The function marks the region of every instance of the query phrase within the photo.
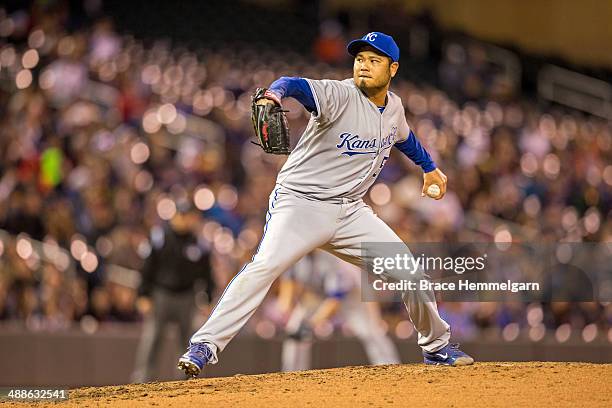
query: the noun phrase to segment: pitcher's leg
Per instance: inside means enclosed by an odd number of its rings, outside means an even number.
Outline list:
[[[370,207],[362,203],[355,203],[353,212],[348,214],[333,238],[325,249],[345,260],[360,266],[365,261],[361,246],[363,242],[381,242],[396,243],[403,246],[402,250],[413,256],[408,248],[391,228],[374,214]],[[440,316],[438,312],[433,291],[406,291],[402,296],[410,318],[418,333],[418,343],[425,352],[433,352],[447,345],[450,338],[450,327]]]
[[[223,350],[253,314],[263,300],[275,279],[299,259],[328,240],[331,236],[330,225],[334,225],[327,219],[335,214],[324,208],[302,206],[300,200],[286,195],[276,203],[272,200],[264,233],[257,252],[251,261],[229,283],[207,321],[191,338],[191,343],[206,343],[210,346],[213,356],[208,363],[217,363],[217,353]]]
[[[412,321],[418,334],[418,344],[425,352],[434,352],[442,348],[448,344],[450,339],[450,326],[440,317],[435,299],[433,292],[426,293],[421,296],[421,291],[406,291],[402,297],[408,311],[410,320]]]

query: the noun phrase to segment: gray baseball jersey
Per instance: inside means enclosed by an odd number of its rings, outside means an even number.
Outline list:
[[[338,198],[358,199],[362,197],[374,182],[389,156],[391,147],[397,142],[405,140],[408,136],[410,130],[406,120],[403,106],[400,98],[392,92],[388,92],[388,101],[383,112],[360,91],[352,78],[341,81],[307,79],[316,102],[317,114],[312,116],[299,142],[278,175],[277,183],[291,191],[312,198],[323,200]]]

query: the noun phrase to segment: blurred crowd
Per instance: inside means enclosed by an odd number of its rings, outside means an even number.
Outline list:
[[[351,76],[350,63],[339,68],[305,55],[271,49],[187,49],[162,41],[149,43],[116,33],[110,20],[100,18],[85,29],[68,31],[66,13],[15,13],[9,16],[0,11],[0,230],[0,319],[33,328],[66,328],[79,324],[86,330],[99,323],[141,321],[143,312],[137,307],[140,272],[152,249],[155,233],[180,212],[190,214],[191,231],[200,250],[210,254],[217,297],[234,274],[249,260],[261,236],[269,194],[284,158],[264,154],[251,140],[250,95],[255,86],[266,86],[279,76],[340,79]],[[610,242],[612,238],[612,125],[595,117],[555,107],[548,107],[502,92],[483,92],[495,86],[475,62],[463,58],[460,71],[451,77],[453,60],[441,68],[445,89],[396,78],[392,89],[403,99],[410,124],[450,180],[446,199],[436,202],[420,198],[422,172],[396,151],[366,198],[379,216],[391,225],[405,242],[481,241],[552,242]],[[458,337],[468,338],[490,329],[511,340],[524,328],[534,340],[545,330],[578,331],[587,342],[608,331],[612,322],[612,305],[597,302],[541,304],[497,303],[442,303],[439,307]],[[258,334],[270,333],[262,321],[280,324],[272,296],[248,326]],[[308,113],[294,100],[285,101],[294,142],[308,121]],[[392,305],[384,308],[389,326],[400,338],[408,335],[401,308]],[[206,317],[208,301],[201,301],[199,319]],[[326,53],[326,45],[319,42],[314,52]],[[450,99],[464,88],[461,99]]]

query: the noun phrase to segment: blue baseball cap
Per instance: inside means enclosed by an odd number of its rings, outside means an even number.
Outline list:
[[[361,39],[357,39],[350,42],[347,47],[348,53],[353,56],[357,55],[361,47],[368,45],[376,49],[385,55],[389,57],[395,62],[399,61],[400,51],[392,36],[379,32],[370,32],[362,37]]]

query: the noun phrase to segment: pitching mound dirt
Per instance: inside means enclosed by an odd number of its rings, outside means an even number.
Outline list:
[[[612,406],[612,364],[604,364],[531,362],[533,363],[480,363],[473,366],[453,368],[418,365],[401,365],[370,367],[351,367],[290,373],[280,373],[191,380],[187,381],[75,389],[70,392],[70,401],[60,403],[34,404],[38,406],[71,407],[138,407],[153,406],[182,408],[194,406],[207,407],[351,407],[436,407],[440,406],[469,407],[535,406],[567,407]]]

